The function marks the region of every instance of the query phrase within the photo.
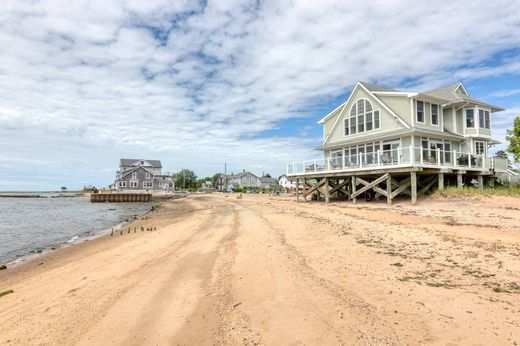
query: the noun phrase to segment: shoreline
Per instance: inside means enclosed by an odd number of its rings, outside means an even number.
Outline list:
[[[49,244],[30,250],[28,254],[17,255],[0,263],[5,265],[7,269],[11,268],[15,268],[27,263],[37,260],[47,255],[58,252],[64,249],[74,247],[78,245],[88,243],[111,234],[112,230],[115,232],[150,213],[164,201],[156,200],[151,202],[153,205],[142,213],[133,215],[132,217],[118,222],[112,226],[95,231],[91,231],[83,232],[83,234],[73,236],[69,239]],[[74,196],[74,198],[86,198],[87,195],[83,196]],[[36,197],[39,198],[57,198],[55,197]],[[63,197],[67,199],[72,197]]]

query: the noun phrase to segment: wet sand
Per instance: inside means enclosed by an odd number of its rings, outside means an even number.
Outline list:
[[[477,199],[440,199],[424,200],[412,207],[407,200],[389,207],[383,203],[296,203],[294,198],[247,195],[240,199],[235,195],[212,194],[191,196],[178,200],[167,201],[156,211],[131,225],[131,233],[106,237],[50,253],[31,262],[0,272],[0,292],[11,288],[15,292],[0,298],[0,344],[19,345],[101,345],[105,344],[130,345],[288,344],[339,345],[366,344],[512,345],[520,343],[520,199],[497,197]],[[156,231],[139,231],[141,227],[157,227]]]

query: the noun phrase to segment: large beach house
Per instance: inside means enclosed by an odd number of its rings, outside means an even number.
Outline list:
[[[116,173],[116,177],[115,186],[117,190],[162,190],[169,191],[174,190],[174,182],[170,174],[162,174],[162,165],[160,160],[128,159],[121,158],[119,169]]]
[[[488,148],[500,142],[492,138],[492,114],[504,109],[473,98],[461,82],[425,92],[405,92],[358,81],[347,100],[318,122],[324,126],[323,143],[317,149],[323,152],[323,157],[316,160],[291,162],[287,167],[288,178],[302,180],[305,186],[304,197],[313,192],[327,201],[334,194],[343,195],[355,202],[357,197],[363,194],[371,198],[382,196],[387,197],[389,204],[398,194],[409,194],[415,204],[417,196],[436,186],[442,189],[446,183],[454,181],[460,186],[475,181],[483,188],[485,177],[493,177],[496,172],[507,171],[507,160],[490,157]]]

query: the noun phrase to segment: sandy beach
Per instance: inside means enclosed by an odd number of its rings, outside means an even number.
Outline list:
[[[236,344],[297,345],[407,345],[423,344],[448,345],[515,345],[520,343],[520,199],[497,197],[422,200],[416,207],[405,201],[389,206],[384,203],[297,203],[292,196],[245,195],[240,200],[236,195],[208,194],[164,202],[157,210],[130,225],[131,232],[125,231],[50,253],[20,266],[0,271],[0,292],[11,289],[15,292],[0,298],[0,344],[17,345],[227,345]],[[142,232],[140,227],[157,229]]]

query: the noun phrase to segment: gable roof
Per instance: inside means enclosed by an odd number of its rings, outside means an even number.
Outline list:
[[[397,92],[397,90],[383,86],[380,86],[372,84],[365,82],[361,82],[360,80],[359,84],[363,85],[365,88],[372,92]]]
[[[138,170],[141,169],[153,175],[153,171],[152,173],[147,167],[141,166],[136,166],[121,173],[121,175],[120,179],[124,178],[125,177],[129,174]]]
[[[129,159],[121,158],[120,161],[120,165],[123,166],[131,166],[142,161],[148,163],[154,168],[162,168],[162,165],[160,160],[155,160],[135,159]]]
[[[432,90],[427,92],[423,92],[422,94],[439,98],[446,100],[447,104],[464,103],[470,103],[489,107],[494,111],[500,111],[504,110],[503,108],[496,106],[491,105],[477,99],[469,95],[467,91],[462,82],[459,81],[455,83]]]

